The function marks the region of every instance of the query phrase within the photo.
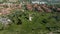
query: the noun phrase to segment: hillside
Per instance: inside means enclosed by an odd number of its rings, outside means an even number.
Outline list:
[[[27,3],[21,4],[23,3],[14,2],[16,3],[10,3],[12,4],[8,3],[4,4],[6,3],[1,3],[0,6],[0,34],[60,34],[60,5],[58,4],[51,5],[50,3],[50,5],[46,4],[33,4]]]

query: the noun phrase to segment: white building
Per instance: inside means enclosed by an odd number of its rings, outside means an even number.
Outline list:
[[[18,2],[18,0],[6,0],[9,2]]]
[[[40,1],[32,1],[33,4],[37,3],[38,4],[46,4],[48,2]]]
[[[40,4],[46,4],[48,2],[40,2]]]
[[[39,1],[32,1],[33,4],[37,3],[38,5],[39,3]]]

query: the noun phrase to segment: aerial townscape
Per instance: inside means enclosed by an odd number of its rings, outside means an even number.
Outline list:
[[[0,34],[60,34],[60,0],[0,0]]]

